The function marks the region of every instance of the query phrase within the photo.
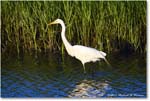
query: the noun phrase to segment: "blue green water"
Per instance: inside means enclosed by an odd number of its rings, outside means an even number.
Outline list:
[[[19,57],[15,56],[10,56],[7,58],[2,55],[1,76],[1,97],[6,98],[16,97],[19,98],[31,97],[54,98],[113,98],[146,98],[147,95],[146,90],[146,57],[134,54],[130,55],[124,55],[116,54],[108,55],[107,57],[112,66],[113,67],[109,67],[104,61],[94,63],[90,63],[86,64],[86,69],[87,73],[85,75],[83,72],[83,68],[81,63],[77,60],[67,55],[67,54],[63,56],[59,54],[40,54],[36,56],[34,55],[27,55],[27,54]]]

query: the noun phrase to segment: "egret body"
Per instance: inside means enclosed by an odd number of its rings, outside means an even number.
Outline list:
[[[84,71],[85,74],[86,72],[85,67],[85,63],[90,62],[95,62],[101,60],[99,59],[103,59],[109,64],[105,57],[106,55],[107,54],[102,51],[99,51],[93,48],[80,45],[74,45],[72,46],[67,40],[65,36],[65,30],[66,28],[64,23],[63,20],[59,19],[56,19],[55,21],[47,25],[56,24],[60,24],[62,28],[61,35],[62,40],[69,55],[76,58],[76,59],[80,60],[83,65]]]

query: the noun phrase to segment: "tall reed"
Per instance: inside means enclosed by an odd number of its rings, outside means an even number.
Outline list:
[[[146,53],[146,1],[135,2],[135,1],[130,2],[128,1],[118,1],[120,2],[104,1],[58,1],[15,1],[16,2],[8,1],[1,1],[1,26],[2,52],[12,52],[13,49],[18,53],[23,52],[29,52],[33,50],[39,52],[48,50],[53,52],[58,50],[64,53],[64,46],[61,40],[60,32],[61,30],[60,26],[47,26],[47,23],[56,19],[59,18],[63,19],[66,25],[66,36],[69,41],[73,44],[80,44],[96,48],[100,50],[104,50],[108,52],[119,50],[131,50],[142,53]]]

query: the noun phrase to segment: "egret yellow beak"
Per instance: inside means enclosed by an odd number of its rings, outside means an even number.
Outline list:
[[[56,24],[58,23],[54,21],[48,24],[49,25]]]

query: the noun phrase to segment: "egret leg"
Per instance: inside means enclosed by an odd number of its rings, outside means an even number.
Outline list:
[[[83,63],[84,73],[86,73],[85,66]]]

